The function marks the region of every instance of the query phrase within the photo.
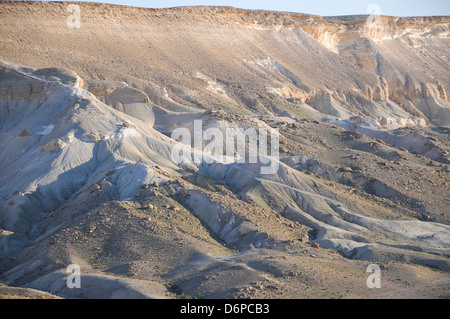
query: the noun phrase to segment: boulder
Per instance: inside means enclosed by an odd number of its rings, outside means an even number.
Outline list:
[[[30,136],[32,135],[31,131],[25,128],[19,133],[19,135],[17,136],[22,137]]]

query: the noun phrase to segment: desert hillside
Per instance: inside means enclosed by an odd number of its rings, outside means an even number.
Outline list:
[[[0,297],[59,298],[448,298],[450,262],[450,217],[449,213],[450,135],[450,17],[397,18],[381,16],[379,28],[368,28],[365,16],[323,17],[298,13],[254,11],[225,7],[186,7],[166,9],[148,9],[90,3],[1,1],[0,6],[0,283]],[[210,161],[222,155],[195,144],[197,122],[201,129],[222,132],[232,128],[270,130],[270,147],[279,141],[279,149],[251,163],[249,153],[235,161]],[[179,141],[173,134],[180,128],[190,132],[194,143],[190,151],[199,161],[177,162],[172,158]],[[381,265],[382,289],[368,289],[366,268],[373,263]],[[66,287],[67,265],[80,265],[83,283],[80,289]],[[68,28],[68,5],[80,6],[81,28]],[[272,174],[264,174],[268,159],[278,168]]]
[[[122,81],[134,88],[143,91],[154,104],[162,104],[160,90],[176,103],[197,107],[221,109],[247,114],[254,112],[267,115],[311,113],[310,107],[326,116],[344,119],[358,115],[382,125],[429,124],[448,126],[450,122],[448,93],[450,89],[448,52],[450,17],[403,18],[381,17],[380,28],[366,28],[365,17],[344,20],[297,14],[242,10],[224,7],[202,7],[150,10],[117,6],[80,3],[81,29],[69,29],[66,24],[68,3],[13,3],[3,2],[0,9],[1,28],[0,57],[7,61],[30,67],[64,67],[73,70],[86,82],[85,87],[102,96],[108,92],[108,84],[99,87],[98,80]]]

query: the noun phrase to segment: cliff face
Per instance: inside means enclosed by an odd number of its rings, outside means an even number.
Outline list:
[[[382,122],[448,126],[450,122],[449,107],[449,17],[400,18],[392,17],[381,17],[379,27],[369,29],[365,22],[366,17],[324,17],[301,14],[243,10],[227,7],[191,7],[168,9],[145,9],[108,5],[81,4],[81,29],[70,29],[65,25],[70,13],[65,11],[70,3],[2,2],[0,6],[0,59],[32,67],[66,67],[78,73],[87,83],[91,80],[123,81],[132,87],[147,93],[156,105],[160,99],[155,91],[164,92],[176,103],[194,107],[212,108],[224,108],[234,112],[273,114],[287,111],[293,115],[303,115],[310,106],[321,113],[322,117],[346,119],[356,115],[361,116],[377,125]]]
[[[375,102],[390,101],[415,117],[422,119],[414,122],[422,124],[440,118],[436,123],[448,125],[448,101],[447,93],[449,85],[445,75],[448,71],[449,17],[402,18],[392,17],[380,17],[379,27],[368,27],[364,20],[350,17],[348,21],[341,21],[337,18],[329,18],[328,20],[306,19],[300,23],[302,28],[315,39],[334,52],[349,59],[356,65],[366,71],[377,75],[380,79],[374,87],[366,86],[362,88],[361,92],[365,98]]]

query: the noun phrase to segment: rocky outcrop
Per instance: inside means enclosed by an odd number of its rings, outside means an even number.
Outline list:
[[[58,139],[59,140],[49,142],[43,146],[42,145],[41,151],[44,152],[60,151],[61,150],[65,147],[65,143],[62,140]]]

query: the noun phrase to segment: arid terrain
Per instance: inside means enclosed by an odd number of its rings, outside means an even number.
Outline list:
[[[101,4],[62,2],[1,2],[0,7],[0,298],[440,298],[450,298],[450,76],[450,17],[401,18],[382,16],[378,27],[367,27],[367,16],[322,17],[298,13],[241,10],[230,7],[185,7],[166,9],[149,9]],[[195,122],[201,120],[201,129],[276,129],[280,155],[266,154],[278,168],[273,174],[262,174],[263,162],[209,162],[205,156],[198,162],[176,164],[172,151],[179,141],[171,137],[180,128],[187,128],[195,141]],[[81,288],[68,288],[66,268],[73,263],[81,267]],[[373,263],[381,267],[381,288],[368,288],[366,268]],[[80,28],[68,27],[69,4],[80,6]],[[192,152],[199,155],[203,149],[193,146]]]

